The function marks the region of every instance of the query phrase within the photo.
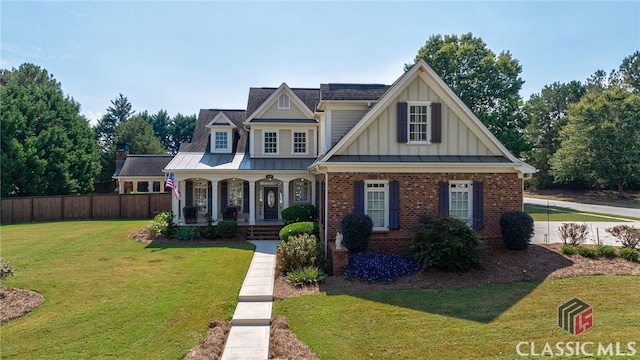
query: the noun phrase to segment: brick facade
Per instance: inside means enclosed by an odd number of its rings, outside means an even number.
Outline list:
[[[499,219],[502,213],[513,210],[523,210],[522,180],[517,173],[356,173],[329,173],[328,186],[328,212],[326,222],[330,242],[339,229],[341,218],[354,210],[354,181],[361,180],[399,180],[400,194],[400,230],[378,231],[372,234],[369,249],[374,251],[379,250],[403,252],[410,240],[410,228],[416,224],[420,216],[426,214],[437,215],[439,210],[439,182],[458,180],[483,182],[483,227],[476,231],[479,237],[488,241],[494,241],[500,239]],[[316,181],[324,181],[324,175],[316,177]]]

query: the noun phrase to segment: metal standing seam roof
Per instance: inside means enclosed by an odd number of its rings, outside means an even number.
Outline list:
[[[116,170],[112,177],[134,177],[147,176],[162,177],[164,176],[163,169],[170,163],[174,156],[172,155],[128,155]]]
[[[502,156],[462,156],[448,155],[444,156],[428,155],[334,155],[328,159],[328,162],[335,162],[333,163],[343,162],[350,163],[357,162],[374,163],[372,162],[387,163],[471,163],[494,163],[513,163],[510,160]]]
[[[275,171],[282,170],[306,170],[315,160],[315,158],[251,158],[248,153],[224,154],[180,153],[166,166],[166,170],[172,171],[179,170],[263,170],[271,170]]]

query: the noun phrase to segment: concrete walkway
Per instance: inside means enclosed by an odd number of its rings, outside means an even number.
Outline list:
[[[268,359],[269,347],[271,314],[272,308],[276,251],[279,241],[261,240],[259,241],[248,241],[257,247],[240,291],[239,301],[231,321],[232,325],[221,360],[263,360]]]

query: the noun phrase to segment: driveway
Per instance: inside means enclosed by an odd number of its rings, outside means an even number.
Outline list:
[[[544,206],[553,206],[574,209],[580,211],[584,211],[615,215],[636,217],[640,218],[640,209],[621,208],[609,206],[585,204],[572,202],[538,199],[524,197],[524,202],[526,203]],[[617,245],[621,244],[616,243],[616,239],[608,234],[605,229],[616,225],[625,224],[637,227],[640,227],[640,221],[627,221],[612,221],[608,222],[586,222],[591,231],[587,244],[595,244],[598,238],[602,244]],[[550,243],[563,242],[558,235],[558,228],[564,222],[558,222],[536,221],[534,224],[534,235],[531,243]]]

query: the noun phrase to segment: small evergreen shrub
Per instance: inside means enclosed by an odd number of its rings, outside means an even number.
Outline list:
[[[150,225],[147,226],[148,231],[153,238],[161,234],[171,238],[175,234],[176,228],[175,224],[173,222],[173,216],[171,212],[161,212],[154,217]]]
[[[466,224],[459,219],[424,216],[412,230],[412,241],[409,247],[409,252],[417,263],[424,269],[432,267],[450,271],[468,270],[481,267],[481,258],[484,248],[483,244]]]
[[[373,220],[367,215],[353,212],[346,215],[341,219],[341,230],[343,237],[343,242],[345,246],[350,252],[357,253],[364,252],[367,250],[373,227]]]
[[[502,214],[499,221],[503,242],[506,248],[512,250],[525,250],[527,249],[534,232],[534,223],[532,217],[526,213],[521,211],[510,211]]]
[[[559,236],[564,244],[568,244],[576,246],[581,244],[585,242],[590,231],[587,224],[568,223],[564,223],[558,227]]]
[[[290,237],[294,237],[305,234],[312,235],[319,237],[319,225],[315,222],[310,222],[299,222],[287,225],[281,229],[279,233],[279,237],[281,241],[287,241]]]
[[[206,239],[215,239],[217,236],[217,226],[213,225],[210,221],[205,228],[201,230],[201,237],[205,238]]]
[[[591,258],[595,258],[597,257],[597,253],[595,249],[590,247],[578,247],[577,250],[578,254],[584,257]]]
[[[0,281],[4,280],[9,277],[14,275],[16,271],[15,267],[7,260],[3,258],[0,257]]]
[[[370,282],[389,282],[394,279],[407,275],[419,270],[419,266],[411,260],[396,254],[389,254],[381,253],[377,254],[369,253],[349,253],[349,264],[343,268],[342,272],[350,278]]]
[[[616,250],[613,246],[609,245],[600,245],[602,244],[598,245],[597,246],[595,250],[596,251],[596,255],[600,257],[613,258],[617,256]]]
[[[220,237],[228,239],[235,238],[237,230],[237,222],[234,220],[223,220],[218,222],[217,227],[217,233]]]
[[[576,253],[576,247],[572,245],[566,244],[561,249],[561,253],[567,255],[572,255]]]
[[[294,270],[290,272],[288,272],[285,279],[295,287],[300,287],[302,286],[316,283],[324,279],[326,275],[323,271],[316,267],[308,266],[303,268]]]
[[[631,248],[623,248],[619,250],[619,255],[623,258],[630,261],[637,262],[639,257],[639,253],[638,250]]]
[[[315,235],[301,234],[296,236],[292,236],[286,241],[281,241],[277,249],[276,256],[276,262],[278,270],[287,273],[308,267],[315,267],[323,269],[327,264],[322,243],[319,243]]]
[[[625,225],[620,225],[605,229],[605,231],[615,237],[617,242],[620,242],[623,248],[629,248],[636,249],[640,243],[640,229],[633,226]]]
[[[316,221],[317,215],[316,210],[314,205],[308,204],[303,204],[299,205],[294,205],[282,210],[281,215],[284,225],[288,225],[293,223],[302,222],[312,222]]]
[[[194,241],[199,235],[199,231],[197,227],[183,226],[184,227],[180,227],[178,231],[176,232],[175,237],[181,240]]]

